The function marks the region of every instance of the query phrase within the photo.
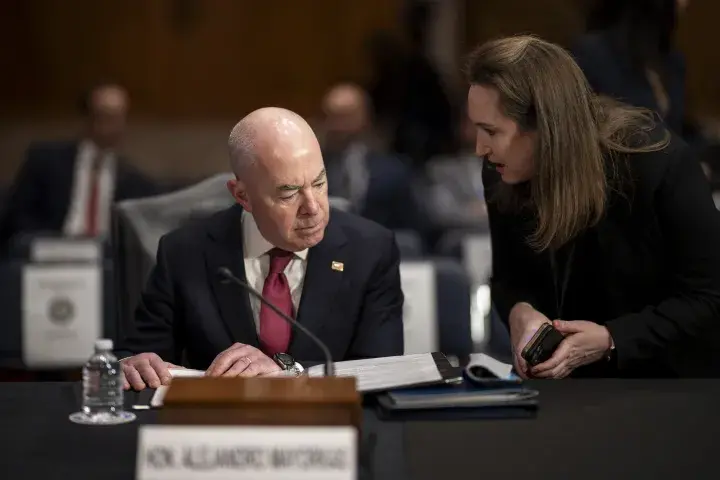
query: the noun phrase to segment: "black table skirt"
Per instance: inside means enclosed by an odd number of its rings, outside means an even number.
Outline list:
[[[380,422],[371,410],[365,410],[365,446],[372,459],[363,469],[362,477],[380,480],[476,478],[489,479],[546,479],[668,478],[717,479],[716,462],[720,449],[719,380],[657,381],[567,380],[532,383],[541,391],[541,406],[536,419],[435,422]],[[38,478],[129,480],[134,478],[137,431],[139,425],[155,422],[155,411],[138,411],[138,423],[112,427],[88,427],[71,424],[66,417],[79,406],[80,390],[77,383],[0,383],[0,429],[4,442],[0,450],[0,477],[9,479]],[[127,404],[147,402],[146,393],[129,395]]]

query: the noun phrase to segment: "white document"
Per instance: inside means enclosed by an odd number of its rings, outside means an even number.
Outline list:
[[[499,361],[483,353],[471,354],[468,364],[468,367],[475,365],[478,365],[484,367],[499,378],[504,379],[514,378],[511,373],[513,366]]]
[[[210,426],[186,426],[155,425],[139,427],[136,474],[136,480],[271,480],[355,480],[357,476],[357,431],[351,427],[298,427]]]
[[[193,369],[170,369],[171,378],[190,378],[205,377],[205,371]],[[150,407],[161,407],[164,403],[164,398],[168,390],[169,386],[162,386],[157,388],[152,397],[150,403]],[[265,377],[271,377],[275,378],[280,377],[288,377],[290,380],[297,377],[296,372],[286,371],[281,371],[271,374],[265,375]]]
[[[70,367],[83,365],[94,351],[94,342],[102,336],[102,283],[101,268],[98,264],[78,265],[55,265],[29,264],[24,267],[22,279],[22,347],[24,364],[30,367]]]
[[[205,375],[205,371],[193,369],[173,369],[169,369],[172,378],[191,378],[202,377]],[[157,388],[152,397],[150,402],[150,406],[155,407],[162,407],[168,386],[162,386]]]
[[[444,381],[431,353],[421,354],[378,358],[363,360],[344,361],[335,363],[336,376],[343,377],[355,377],[357,381],[357,389],[360,393],[378,391]],[[324,365],[317,365],[307,370],[309,376],[324,376]]]
[[[439,347],[437,322],[436,289],[436,280],[434,268],[432,262],[401,262],[400,267],[401,286],[405,298],[404,302],[403,315],[405,355],[437,351]]]
[[[30,252],[30,258],[32,262],[99,262],[102,258],[102,251],[100,243],[96,240],[92,239],[77,239],[60,237],[58,238],[37,238],[32,241]]]

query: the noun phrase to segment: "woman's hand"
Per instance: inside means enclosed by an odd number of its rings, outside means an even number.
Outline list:
[[[527,363],[521,356],[521,352],[539,328],[545,323],[550,323],[549,319],[530,305],[526,303],[518,303],[512,309],[509,316],[509,322],[511,342],[513,350],[514,364],[516,370],[521,377],[525,379],[529,378],[530,374]]]
[[[555,351],[550,359],[532,368],[530,372],[533,377],[558,379],[566,377],[575,369],[581,366],[589,364],[605,358],[613,343],[609,332],[606,327],[592,322],[579,320],[575,321],[561,321],[557,320],[552,323],[555,328],[566,336]]]

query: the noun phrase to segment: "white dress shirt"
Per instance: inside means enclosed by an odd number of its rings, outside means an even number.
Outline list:
[[[244,211],[242,215],[242,226],[244,261],[247,283],[257,291],[262,292],[265,280],[269,272],[270,264],[269,251],[275,247],[262,236],[252,215]],[[290,289],[295,316],[299,307],[307,264],[308,248],[294,253],[293,257],[284,271]],[[259,332],[260,301],[254,297],[250,296],[251,308],[257,331]]]
[[[85,140],[79,145],[75,167],[74,177],[69,206],[63,229],[64,234],[71,237],[84,236],[87,231],[87,215],[91,192],[90,185],[90,176],[92,172],[93,161],[98,153],[98,149],[91,141]],[[105,152],[102,156],[99,175],[98,205],[96,222],[98,235],[102,237],[107,236],[110,228],[110,210],[114,196],[115,184],[115,155],[111,152]]]

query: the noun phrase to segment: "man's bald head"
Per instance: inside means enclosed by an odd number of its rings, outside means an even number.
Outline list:
[[[231,132],[228,141],[228,145],[232,171],[238,176],[263,155],[268,155],[278,154],[280,150],[310,148],[317,145],[317,140],[311,127],[301,116],[289,110],[275,107],[267,107],[253,111],[237,123]]]
[[[325,145],[329,150],[342,149],[364,132],[368,122],[369,111],[369,102],[366,92],[359,86],[349,83],[345,83],[337,85],[330,89],[324,97],[322,103],[324,117]]]
[[[232,169],[236,177],[228,182],[228,189],[239,204],[248,212],[252,214],[263,237],[276,247],[290,251],[298,251],[313,246],[322,240],[329,217],[329,209],[324,164],[319,144],[312,129],[304,119],[295,113],[282,108],[262,108],[251,113],[241,120],[232,130],[228,142]]]

